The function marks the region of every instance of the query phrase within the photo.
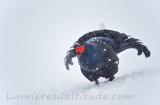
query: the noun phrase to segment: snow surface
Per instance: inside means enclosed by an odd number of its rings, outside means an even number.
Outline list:
[[[126,0],[119,1],[109,0],[62,0],[4,0],[0,0],[0,105],[105,105],[159,105],[160,101],[160,58],[159,54],[160,50],[159,46],[160,44],[160,20],[160,0],[137,0],[132,1]],[[79,37],[88,32],[99,29],[99,23],[104,23],[106,29],[114,30],[131,35],[136,38],[141,39],[144,44],[148,47],[151,52],[151,57],[146,59],[143,55],[138,57],[136,50],[128,50],[121,53],[118,56],[120,60],[119,65],[119,71],[116,75],[116,79],[114,81],[110,82],[102,78],[100,80],[100,85],[98,86],[86,79],[81,72],[76,58],[73,59],[74,65],[70,66],[70,70],[68,72],[64,65],[64,58],[68,49]],[[83,95],[81,100],[77,100],[75,96],[71,99],[66,100],[64,99],[56,99],[56,95],[58,97],[65,95],[69,97],[71,94],[76,95],[76,94]],[[100,97],[105,96],[105,99],[84,99],[83,96],[87,94],[87,95]],[[32,97],[31,99],[19,99],[20,95],[26,95]],[[13,99],[14,95],[19,96],[17,99]],[[125,95],[130,97],[129,99],[125,99]]]
[[[1,100],[1,105],[9,105],[11,104],[20,105],[25,103],[27,105],[31,104],[34,105],[44,104],[47,105],[54,104],[59,105],[68,104],[75,105],[73,104],[80,105],[85,104],[85,105],[89,104],[96,105],[102,104],[119,105],[121,104],[126,105],[138,105],[142,104],[149,105],[155,105],[159,103],[160,91],[160,85],[158,84],[160,79],[160,71],[158,70],[142,70],[140,71],[131,73],[116,77],[117,78],[113,81],[108,81],[104,79],[100,79],[100,83],[98,86],[93,83],[91,83],[87,81],[76,80],[76,81],[73,80],[67,81],[60,85],[55,86],[53,89],[49,90],[43,90],[35,91],[35,93],[33,94],[39,94],[41,98],[42,95],[44,97],[42,98],[36,99],[34,95],[33,99],[12,99],[13,97],[13,93],[9,93],[8,98],[7,100]],[[27,91],[29,92],[18,92],[15,94],[23,94],[32,96],[32,91]],[[46,97],[50,95],[53,95],[48,98]],[[103,98],[106,96],[108,98]],[[77,96],[76,98],[76,94],[78,94]],[[83,96],[86,95],[85,97]]]

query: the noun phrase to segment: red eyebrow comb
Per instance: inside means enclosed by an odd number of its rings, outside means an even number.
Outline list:
[[[77,46],[76,49],[76,53],[79,54],[83,53],[85,49],[85,46]]]

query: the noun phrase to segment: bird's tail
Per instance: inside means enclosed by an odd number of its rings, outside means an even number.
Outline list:
[[[150,57],[150,52],[146,46],[142,44],[142,42],[138,39],[133,38],[129,38],[125,40],[124,43],[121,44],[117,51],[117,53],[119,53],[127,49],[132,48],[137,49],[138,52],[137,55],[141,55],[143,52],[146,58],[149,57]]]

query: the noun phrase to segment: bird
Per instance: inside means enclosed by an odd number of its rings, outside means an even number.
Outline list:
[[[77,57],[80,68],[82,73],[89,81],[94,82],[98,85],[99,83],[98,79],[101,77],[105,77],[103,78],[110,80],[108,81],[113,81],[115,77],[114,75],[118,72],[119,59],[117,55],[125,50],[132,48],[137,50],[138,51],[137,55],[142,55],[142,53],[144,54],[146,58],[150,57],[151,53],[147,47],[138,39],[134,38],[129,35],[124,34],[126,33],[121,33],[117,31],[105,29],[100,29],[102,30],[97,30],[89,32],[81,36],[70,48],[67,52],[67,53],[64,60],[65,64],[67,70],[69,70],[69,65],[73,65],[73,63],[72,58]]]

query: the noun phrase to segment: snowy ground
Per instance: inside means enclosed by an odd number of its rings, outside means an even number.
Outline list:
[[[159,105],[160,100],[160,65],[159,61],[160,57],[159,55],[160,49],[159,47],[160,43],[160,29],[159,31],[160,23],[160,0],[141,0],[143,1],[137,0],[132,1],[126,0],[119,1],[109,0],[62,0],[64,1],[56,0],[0,0],[0,105],[90,105],[102,105],[106,104],[111,105]],[[88,32],[99,29],[99,23],[104,23],[107,29],[115,30],[132,36],[141,39],[144,44],[148,47],[151,52],[151,57],[146,59],[143,55],[138,57],[136,50],[127,50],[117,56],[120,58],[119,71],[116,75],[116,79],[114,81],[110,82],[102,78],[100,80],[100,85],[98,86],[88,80],[82,75],[76,58],[74,60],[74,65],[70,67],[70,71],[67,71],[64,65],[64,58],[66,53],[69,48],[79,37]]]
[[[131,105],[141,105],[139,104],[151,105],[159,103],[160,92],[159,87],[160,89],[160,84],[158,84],[160,79],[160,71],[158,70],[140,70],[142,71],[134,72],[120,76],[117,77],[114,81],[110,82],[101,78],[99,86],[98,86],[93,83],[92,83],[85,81],[77,81],[71,80],[73,81],[67,81],[64,83],[49,90],[45,90],[45,89],[37,91],[18,92],[9,92],[7,96],[7,93],[5,99],[1,100],[1,105],[9,105],[13,104],[18,105],[24,104],[29,105],[29,104],[36,105],[42,104],[49,105],[51,104],[62,105],[65,103],[73,105],[76,104],[76,105],[89,104],[95,105],[100,104],[106,104],[117,105],[121,104],[126,105],[130,104]],[[25,95],[26,97],[21,98],[20,99],[20,95]],[[14,98],[15,98],[14,95],[18,95],[19,98],[13,99]],[[39,95],[37,99],[36,95]],[[29,96],[28,98],[27,96],[28,94]]]

